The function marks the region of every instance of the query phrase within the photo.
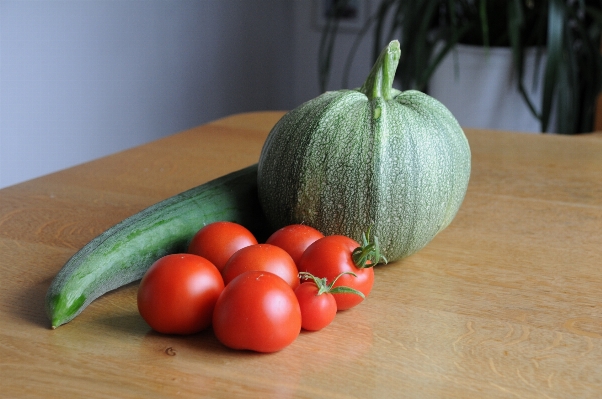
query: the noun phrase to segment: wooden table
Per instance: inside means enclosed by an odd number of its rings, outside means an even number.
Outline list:
[[[0,396],[8,398],[30,397],[59,398],[247,397],[252,398],[381,398],[404,397],[447,398],[602,398],[602,141],[599,136],[572,137],[466,130],[473,154],[473,170],[466,198],[454,222],[421,251],[407,259],[376,269],[376,285],[370,297],[358,307],[339,314],[332,325],[318,333],[302,333],[290,347],[270,355],[227,350],[208,332],[186,337],[164,336],[153,332],[136,312],[136,283],[100,297],[73,321],[52,331],[44,313],[44,296],[52,278],[72,254],[99,233],[124,218],[160,200],[208,180],[256,162],[265,136],[282,112],[240,114],[60,172],[0,190]]]

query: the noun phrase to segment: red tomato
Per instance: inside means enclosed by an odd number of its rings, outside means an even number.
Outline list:
[[[371,267],[359,268],[355,265],[352,257],[352,253],[356,248],[360,247],[359,243],[352,239],[341,235],[332,235],[319,239],[308,247],[301,258],[299,266],[299,272],[307,272],[319,278],[326,278],[329,283],[333,281],[340,274],[346,272],[353,272],[356,276],[347,274],[340,277],[334,285],[334,287],[345,286],[355,289],[363,293],[367,297],[371,291],[374,281],[374,272]],[[338,310],[344,310],[355,306],[364,300],[362,297],[351,293],[338,293],[333,295],[337,303]]]
[[[256,244],[241,249],[232,255],[222,270],[222,276],[226,285],[236,277],[246,271],[256,270],[257,271],[268,271],[277,275],[287,282],[293,290],[300,284],[297,268],[293,260],[287,252],[281,248],[268,244]]]
[[[334,319],[337,312],[337,304],[333,294],[326,292],[318,294],[319,289],[315,282],[304,282],[295,289],[295,294],[298,300],[301,312],[302,320],[302,328],[311,331],[317,331],[329,325]]]
[[[261,352],[273,352],[281,350],[293,342],[299,334],[301,329],[301,314],[298,301],[292,289],[284,280],[272,273],[263,271],[247,271],[234,279],[225,287],[216,304],[213,316],[213,329],[218,340],[228,347],[235,349],[246,349]]]
[[[195,235],[189,245],[187,252],[201,256],[207,259],[211,262],[221,271],[228,260],[236,251],[244,247],[258,243],[256,239],[252,233],[242,225],[231,222],[223,221],[209,224],[200,229]]]
[[[211,325],[213,310],[216,302],[224,287],[223,279],[216,267],[206,259],[192,254],[175,254],[165,256],[156,261],[147,271],[140,282],[137,297],[138,308],[141,315],[148,324],[156,331],[168,334],[189,334],[201,331]]]
[[[288,252],[298,266],[301,257],[306,248],[311,244],[324,236],[321,232],[312,227],[306,225],[296,224],[283,227],[272,234],[268,239],[266,243],[278,246]]]

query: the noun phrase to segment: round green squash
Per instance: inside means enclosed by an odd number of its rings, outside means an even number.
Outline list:
[[[393,41],[382,52],[363,86],[358,89],[327,92],[284,115],[271,131],[262,149],[258,167],[258,188],[260,203],[273,228],[295,223],[303,223],[314,227],[326,234],[343,234],[360,241],[363,233],[371,228],[372,235],[378,237],[383,255],[390,261],[402,258],[418,251],[431,241],[435,235],[450,224],[464,199],[470,175],[471,161],[470,148],[461,127],[447,108],[435,99],[419,91],[399,91],[392,87],[400,55],[399,42]]]

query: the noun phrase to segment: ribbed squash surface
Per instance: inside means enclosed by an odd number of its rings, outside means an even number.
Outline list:
[[[258,184],[260,202],[268,219],[275,228],[294,223],[304,223],[317,228],[325,234],[343,234],[359,240],[363,232],[372,226],[372,233],[380,239],[382,253],[391,261],[407,256],[424,247],[440,231],[449,225],[460,207],[466,192],[470,174],[470,148],[462,130],[453,116],[441,103],[426,94],[413,90],[401,92],[392,88],[393,75],[399,58],[399,47],[393,42],[384,50],[362,89],[327,92],[284,115],[271,131],[264,145],[259,161]]]

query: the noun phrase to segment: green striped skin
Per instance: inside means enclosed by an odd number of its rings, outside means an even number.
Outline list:
[[[162,201],[126,219],[95,238],[74,255],[63,267],[52,282],[46,297],[46,311],[53,328],[70,321],[95,299],[107,292],[141,278],[154,261],[167,254],[185,252],[192,237],[202,226],[215,221],[226,220],[240,223],[248,228],[259,237],[265,237],[267,224],[257,199],[257,164],[221,177]]]
[[[453,220],[464,198],[470,175],[470,149],[464,133],[451,113],[438,100],[418,91],[399,92],[391,87],[398,58],[393,42],[382,54],[362,89],[327,92],[286,114],[271,131],[263,147],[259,162],[258,183],[260,202],[273,229],[292,223],[305,223],[327,234],[343,234],[360,241],[363,232],[372,226],[372,233],[379,238],[382,252],[389,261],[409,256],[422,248]]]

